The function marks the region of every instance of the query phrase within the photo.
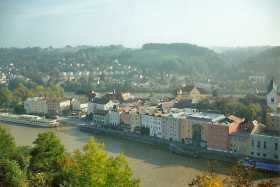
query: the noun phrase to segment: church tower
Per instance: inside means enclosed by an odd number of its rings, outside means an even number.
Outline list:
[[[276,84],[274,80],[275,79],[272,79],[269,84],[267,92],[267,99],[266,97],[267,102],[267,106],[269,106],[272,110],[273,112],[277,112],[278,102],[278,95],[277,93],[278,89]]]

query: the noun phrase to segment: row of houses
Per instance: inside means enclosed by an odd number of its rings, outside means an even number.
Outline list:
[[[128,132],[141,133],[146,135],[164,139],[169,141],[180,142],[187,144],[191,144],[200,148],[204,148],[209,150],[232,153],[237,156],[246,156],[261,159],[266,159],[280,161],[280,151],[279,147],[280,143],[280,132],[274,129],[275,125],[267,127],[255,121],[250,123],[241,118],[232,115],[226,116],[222,114],[198,112],[194,110],[172,108],[168,110],[163,110],[157,106],[140,106],[124,107],[115,101],[105,98],[94,97],[90,100],[88,113],[91,117],[92,125],[103,127],[118,128]]]
[[[24,104],[24,108],[27,114],[38,114],[42,115],[51,114],[49,115],[56,114],[61,114],[65,111],[69,111],[70,109],[75,112],[81,112],[79,111],[87,112],[88,106],[88,101],[86,97],[86,99],[76,98],[56,98],[36,97],[30,97],[25,100]]]

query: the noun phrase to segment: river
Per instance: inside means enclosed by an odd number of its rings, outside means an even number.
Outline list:
[[[155,146],[137,143],[125,140],[121,140],[114,138],[102,136],[95,136],[98,142],[104,143],[108,152],[113,155],[120,153],[124,153],[135,176],[140,178],[143,187],[179,187],[188,186],[193,177],[208,170],[208,161],[206,160],[190,158],[176,155],[164,150],[159,149]],[[80,148],[85,144],[89,137],[93,137],[93,135],[81,132],[75,127],[62,127],[55,129],[32,128],[30,127],[1,124],[4,128],[6,128],[15,138],[17,145],[31,145],[39,133],[50,131],[54,131],[69,152]],[[230,166],[221,162],[215,162],[214,166],[215,166],[217,173],[223,176],[229,174],[230,170]]]

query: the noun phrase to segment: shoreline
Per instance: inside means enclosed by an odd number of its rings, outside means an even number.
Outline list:
[[[144,144],[153,145],[157,146],[161,149],[166,150],[174,154],[189,157],[201,159],[206,159],[220,161],[232,164],[237,164],[238,162],[242,157],[238,157],[228,153],[216,151],[210,151],[205,149],[199,148],[194,147],[194,146],[177,142],[171,142],[167,140],[155,137],[147,136],[140,135],[135,133],[121,131],[119,130],[100,128],[96,127],[87,125],[82,125],[84,126],[78,126],[79,130],[83,132],[92,134],[108,136],[115,138],[118,138]]]

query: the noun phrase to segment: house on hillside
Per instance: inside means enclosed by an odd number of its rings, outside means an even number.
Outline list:
[[[206,90],[202,88],[198,87],[194,85],[187,85],[189,86],[185,86],[176,90],[176,99],[179,100],[192,100],[192,103],[197,103],[202,100],[208,97],[207,93],[208,94]]]

